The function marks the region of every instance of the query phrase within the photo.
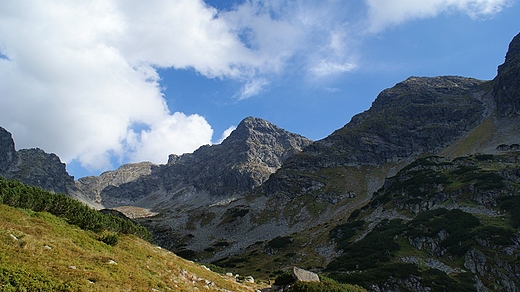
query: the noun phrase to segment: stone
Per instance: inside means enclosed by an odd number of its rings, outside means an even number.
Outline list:
[[[486,260],[487,262],[485,255],[480,251],[478,249],[472,248],[472,249],[468,251],[465,255],[464,267],[470,270],[472,273],[477,274],[483,275],[485,272],[487,268],[486,267]]]
[[[255,283],[255,279],[251,276],[246,276],[244,280],[245,282],[250,283]]]
[[[295,281],[298,282],[298,281],[305,282],[320,282],[319,276],[317,274],[294,266],[292,270],[292,274]]]

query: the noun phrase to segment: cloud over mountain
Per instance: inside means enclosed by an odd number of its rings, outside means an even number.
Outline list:
[[[0,15],[0,124],[14,134],[18,148],[38,147],[57,154],[66,162],[76,161],[84,167],[98,171],[112,167],[112,163],[146,160],[165,164],[168,154],[189,152],[212,141],[213,130],[205,118],[195,113],[183,113],[167,104],[157,69],[170,68],[192,70],[207,78],[236,80],[244,86],[235,98],[245,99],[268,90],[271,79],[284,73],[288,67],[301,70],[312,79],[355,70],[357,55],[351,45],[360,37],[352,30],[353,11],[341,1],[330,0],[320,1],[301,0],[297,1],[249,0],[220,11],[200,0],[155,1],[76,1],[51,0],[47,1],[3,1]],[[462,10],[473,16],[493,14],[506,4],[506,0],[426,1],[406,7],[403,1],[384,1],[366,0],[372,29],[379,29],[386,25],[437,14],[448,9]],[[393,9],[388,9],[388,2],[394,3]]]

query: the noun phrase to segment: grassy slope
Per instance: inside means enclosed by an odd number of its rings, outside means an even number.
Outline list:
[[[62,219],[45,212],[34,212],[0,205],[0,287],[4,291],[48,290],[61,291],[185,291],[207,290],[204,286],[214,291],[253,291],[253,287],[248,287],[215,273],[208,271],[204,267],[182,259],[172,253],[157,247],[133,235],[120,235],[118,244],[112,247],[98,240],[100,235],[89,231],[85,231],[67,223]]]

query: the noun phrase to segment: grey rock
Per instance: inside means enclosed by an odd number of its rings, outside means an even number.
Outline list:
[[[57,155],[47,153],[41,149],[36,148],[30,149],[22,149],[15,152],[15,144],[10,133],[0,127],[0,175],[8,179],[14,179],[26,184],[39,187],[52,192],[68,194],[76,191],[74,178],[67,173],[65,164],[63,164]]]
[[[102,199],[101,194],[103,190],[109,187],[118,187],[122,185],[136,180],[144,176],[150,175],[153,167],[157,166],[150,162],[142,162],[140,163],[126,164],[113,171],[107,171],[98,176],[90,176],[81,178],[76,181],[76,185],[91,201],[108,206],[115,205],[110,200],[110,198],[106,198],[104,202]],[[115,204],[119,203],[117,200]]]
[[[465,255],[464,267],[471,271],[473,273],[477,273],[480,275],[484,275],[487,270],[486,264],[487,260],[484,254],[480,251],[478,249],[472,248],[472,249],[468,251]]]
[[[421,258],[413,256],[407,256],[409,257],[404,257],[399,260],[406,263],[412,263],[418,265],[424,265],[429,268],[436,269],[442,271],[447,274],[451,274],[456,272],[460,272],[460,269],[456,268],[454,268],[445,264],[438,260],[431,258]]]
[[[295,281],[298,282],[298,281],[305,282],[320,282],[319,276],[317,274],[294,266],[292,270],[292,274]]]

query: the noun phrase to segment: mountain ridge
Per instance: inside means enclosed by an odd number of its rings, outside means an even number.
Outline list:
[[[368,110],[353,117],[350,122],[324,139],[313,142],[299,135],[289,133],[264,120],[247,116],[220,145],[206,145],[189,154],[170,155],[167,165],[146,165],[142,173],[122,179],[117,171],[108,173],[103,183],[93,178],[82,187],[92,185],[90,195],[109,207],[137,207],[149,209],[156,215],[138,220],[151,229],[158,243],[186,258],[213,262],[238,269],[246,269],[251,255],[267,261],[257,264],[262,273],[300,263],[334,274],[340,279],[358,281],[371,291],[387,291],[440,289],[435,280],[465,289],[471,286],[482,291],[495,288],[513,292],[519,285],[512,276],[493,286],[494,279],[503,278],[501,274],[490,270],[509,264],[507,271],[514,274],[519,267],[510,259],[518,254],[519,246],[511,243],[518,234],[510,224],[500,225],[501,221],[513,220],[515,215],[501,211],[515,209],[518,186],[517,153],[520,148],[520,33],[510,43],[504,63],[498,67],[497,76],[489,81],[457,76],[411,77],[381,92]],[[384,250],[387,245],[394,248],[374,261],[382,265],[366,267],[383,278],[371,287],[362,273],[356,279],[356,264],[345,266],[337,265],[338,261],[369,247],[371,251]],[[422,231],[431,227],[420,218],[441,222],[448,220],[468,220],[471,234],[447,226],[433,235]],[[505,252],[498,261],[491,259],[488,251],[495,235],[504,240],[498,243]],[[423,254],[426,245],[454,249],[449,259],[440,254],[430,257]],[[459,233],[471,237],[460,241],[474,248],[458,249],[445,239]],[[450,258],[465,262],[453,268],[456,274],[439,267],[450,266]],[[8,145],[6,155],[0,155],[0,167],[13,159]],[[411,252],[399,258],[402,262],[395,262],[394,253],[403,253],[402,249]],[[397,184],[406,184],[394,194],[387,191]],[[508,233],[508,239],[493,234],[494,229]],[[381,201],[380,196],[395,196],[400,200]],[[301,248],[291,249],[283,256],[284,247],[296,244]],[[403,268],[396,279],[387,271]],[[428,261],[427,268],[421,268],[421,261]],[[381,232],[383,241],[378,241],[377,232]],[[340,234],[355,234],[347,238]],[[503,205],[504,200],[514,206]],[[336,247],[343,246],[351,251]]]

